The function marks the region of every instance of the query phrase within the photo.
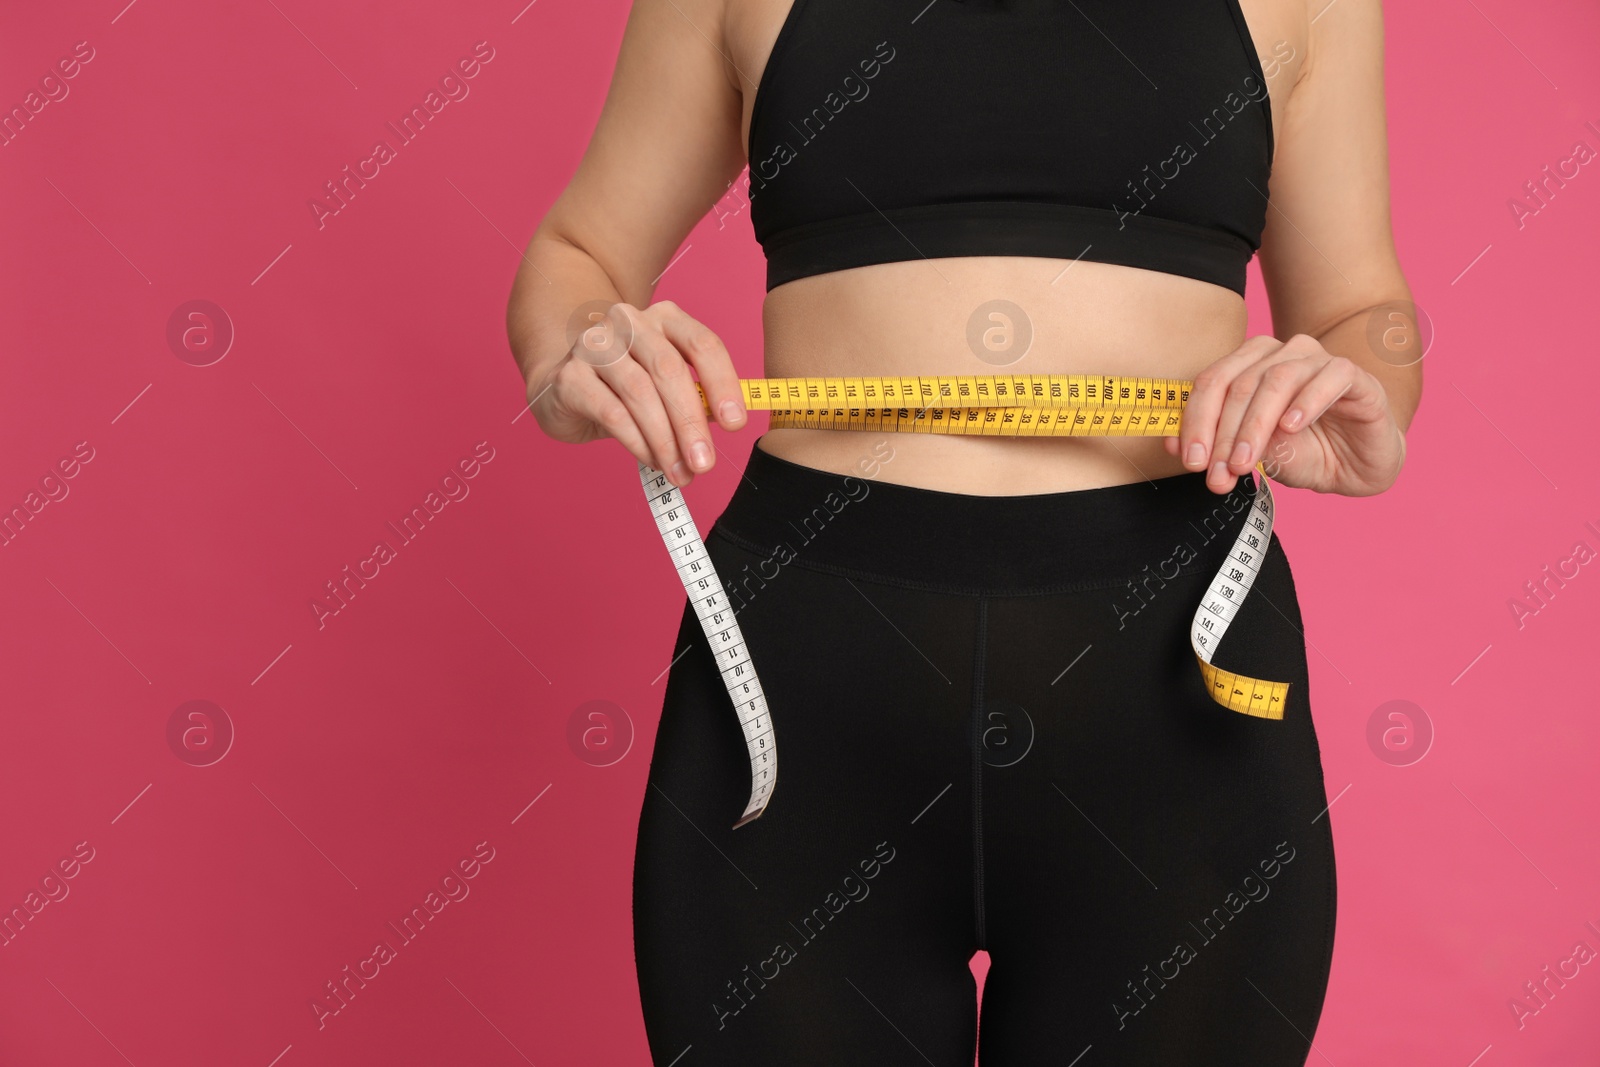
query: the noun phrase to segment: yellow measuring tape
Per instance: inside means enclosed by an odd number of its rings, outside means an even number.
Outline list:
[[[1193,382],[1181,379],[1078,375],[982,375],[942,377],[790,377],[740,379],[745,408],[772,412],[771,427],[998,436],[1177,436]],[[732,611],[679,490],[660,471],[640,463],[641,480],[659,529],[707,636],[740,719],[751,758],[752,794],[738,827],[761,815],[776,783],[776,746],[766,702]],[[1256,495],[1229,557],[1212,580],[1191,625],[1191,644],[1208,691],[1214,701],[1238,713],[1269,719],[1282,719],[1290,683],[1266,681],[1222,670],[1212,663],[1213,654],[1251,587],[1269,547],[1274,515],[1272,492],[1263,466],[1259,463]]]
[[[1176,436],[1193,382],[1178,379],[1132,378],[1092,375],[990,375],[946,377],[808,377],[743,379],[739,383],[748,409],[773,411],[772,428],[792,427],[1005,436]]]

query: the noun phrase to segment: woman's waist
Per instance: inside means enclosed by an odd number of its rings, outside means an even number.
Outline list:
[[[1187,473],[1179,460],[1165,452],[1158,437],[1022,437],[796,428],[767,429],[753,449],[791,463],[841,476],[861,477],[867,468],[875,481],[945,493],[992,497],[1055,494],[1150,482]]]
[[[763,308],[765,365],[768,376],[1036,374],[1096,374],[1188,378],[1236,347],[1245,337],[1246,315],[1243,301],[1232,291],[1193,279],[1107,264],[1066,262],[1026,257],[965,257],[878,265],[803,278],[769,292]]]
[[[838,434],[858,439],[855,461],[840,472],[796,462],[768,451],[766,436],[756,441],[736,491],[712,531],[779,568],[801,558],[815,568],[943,588],[1004,589],[1015,592],[1114,584],[1164,561],[1188,574],[1214,570],[1245,519],[1255,492],[1250,477],[1242,477],[1227,496],[1210,492],[1201,474],[1183,473],[1088,489],[1012,494],[977,494],[911,485],[890,479],[912,435]]]
[[[1189,380],[1244,340],[1244,307],[1235,293],[1191,279],[1099,263],[1074,264],[1024,257],[964,257],[880,265],[805,278],[772,291],[764,307],[764,375],[773,378],[846,378],[1101,375]],[[923,488],[984,495],[1028,494],[1089,489],[1178,475],[1185,469],[1154,437],[1013,439],[982,435],[905,432],[889,434],[897,459],[883,480]],[[771,428],[761,446],[774,456],[845,475],[880,434],[785,426]]]

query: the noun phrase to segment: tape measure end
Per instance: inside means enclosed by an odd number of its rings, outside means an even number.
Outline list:
[[[733,825],[732,829],[737,829],[759,818],[765,811],[764,805],[762,808],[745,815]]]

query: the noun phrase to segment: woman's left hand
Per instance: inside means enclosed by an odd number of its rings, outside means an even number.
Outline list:
[[[1198,374],[1183,415],[1180,436],[1165,439],[1166,449],[1192,471],[1207,470],[1207,487],[1220,494],[1232,490],[1239,477],[1263,459],[1273,479],[1285,485],[1353,496],[1379,494],[1395,482],[1405,458],[1405,443],[1380,380],[1350,359],[1331,354],[1315,338],[1299,333],[1283,343],[1267,335],[1254,336]]]

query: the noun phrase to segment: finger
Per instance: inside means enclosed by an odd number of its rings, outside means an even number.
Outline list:
[[[1292,436],[1278,439],[1276,443],[1271,445],[1268,455],[1264,456],[1261,461],[1264,474],[1274,480],[1282,481],[1285,469],[1293,462],[1297,453]]]
[[[1276,363],[1266,367],[1260,377],[1259,383],[1240,419],[1235,437],[1224,452],[1219,439],[1218,457],[1226,456],[1229,471],[1236,476],[1246,473],[1263,455],[1268,441],[1287,409],[1303,387],[1320,373],[1327,360],[1299,358]]]
[[[1357,391],[1362,384],[1357,365],[1341,356],[1328,361],[1318,374],[1307,382],[1291,401],[1279,424],[1286,432],[1295,432],[1316,421],[1335,403],[1345,396]]]
[[[688,467],[694,474],[709,469],[715,459],[707,422],[707,415],[688,363],[658,324],[664,312],[668,315],[677,309],[674,304],[671,309],[647,313],[648,324],[636,335],[632,356],[650,374],[672,430],[679,455],[687,460]]]
[[[1320,363],[1328,358],[1318,341],[1304,334],[1296,334],[1236,379],[1230,385],[1217,421],[1216,435],[1207,473],[1208,484],[1215,492],[1224,493],[1230,489],[1240,475],[1249,469],[1248,464],[1234,471],[1234,460],[1238,453],[1238,436],[1243,419],[1260,388],[1265,375],[1272,366],[1309,359]]]
[[[651,456],[650,465],[666,474],[674,485],[683,486],[692,477],[680,454],[673,428],[651,374],[635,360],[631,352],[628,357],[595,369],[601,379],[623,403],[647,443]],[[636,347],[641,338],[635,337]]]
[[[1259,335],[1249,339],[1232,352],[1205,368],[1196,378],[1182,416],[1179,438],[1180,454],[1187,469],[1194,471],[1203,470],[1210,459],[1217,421],[1229,386],[1237,375],[1282,346],[1276,339],[1266,335]]]
[[[742,428],[746,420],[746,412],[736,370],[729,353],[717,334],[668,301],[654,306],[670,305],[661,322],[663,332],[695,370],[703,390],[707,407],[723,428],[731,430]]]
[[[624,403],[595,372],[580,361],[575,361],[567,371],[553,380],[542,392],[543,402],[556,416],[592,423],[619,442],[636,460],[654,466],[654,456]]]
[[[581,367],[564,357],[550,368],[537,376],[537,380],[530,378],[527,388],[527,408],[545,432],[557,440],[576,442],[588,418],[565,400],[578,394],[571,390],[576,375]]]
[[[1239,438],[1244,418],[1263,387],[1267,375],[1274,367],[1307,361],[1308,357],[1319,364],[1327,358],[1320,346],[1312,339],[1297,335],[1270,355],[1240,375],[1230,385],[1217,421],[1216,434],[1207,475],[1208,484],[1214,491],[1225,493],[1235,484],[1239,476],[1249,470],[1249,464],[1239,465],[1238,458],[1241,454]]]
[[[553,388],[558,378],[571,372],[570,368],[573,363],[572,352],[570,349],[541,375],[537,382],[531,381],[527,383],[527,404],[530,410],[534,408],[547,391]]]

